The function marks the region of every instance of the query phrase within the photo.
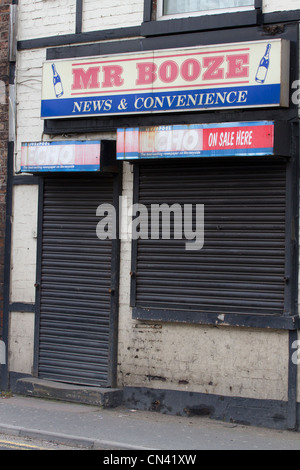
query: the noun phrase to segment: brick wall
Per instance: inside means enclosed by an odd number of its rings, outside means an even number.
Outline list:
[[[52,36],[67,34],[73,34],[75,31],[75,22],[76,0],[68,0],[67,2],[64,0],[22,0],[19,4],[18,8],[19,20],[19,27],[18,36],[19,40],[24,40],[28,39]]]
[[[76,0],[70,0],[66,2],[63,0],[22,0],[19,6],[19,40],[23,40],[36,38],[75,33],[76,7]],[[141,24],[143,17],[143,0],[132,0],[129,2],[125,0],[86,0],[83,3],[83,21],[82,28],[84,32],[109,29],[112,28],[135,26]]]
[[[66,2],[63,0],[22,0],[19,4],[19,40],[22,40],[45,37],[68,34],[74,34],[75,30],[76,10],[76,0],[69,0]],[[132,0],[129,2],[126,0],[84,0],[83,5],[83,21],[82,28],[83,32],[87,32],[114,28],[136,26],[141,24],[143,20],[144,0]],[[274,11],[294,9],[299,9],[299,0],[287,0],[284,2],[281,0],[263,0],[263,10],[265,13]],[[153,0],[154,13],[156,8],[157,0]],[[10,3],[1,0],[1,5]]]
[[[85,32],[103,29],[117,28],[121,26],[126,27],[140,25],[143,20],[143,0],[131,0],[130,2],[123,0],[104,0],[100,2],[97,0],[86,0],[83,4],[83,31]]]
[[[0,338],[2,333],[3,319],[3,283],[4,261],[4,248],[5,226],[5,212],[6,182],[8,130],[8,99],[9,77],[8,48],[9,13],[10,5],[12,2],[8,0],[0,0]]]

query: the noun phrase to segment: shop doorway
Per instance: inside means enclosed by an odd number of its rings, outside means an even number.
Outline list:
[[[104,203],[114,204],[118,199],[118,176],[100,176],[80,177],[44,178],[43,184],[39,226],[41,234],[39,259],[38,292],[38,311],[35,356],[35,373],[39,378],[73,384],[102,387],[115,386],[117,337],[117,328],[118,240],[100,240],[95,233],[99,219],[96,215],[97,206]]]

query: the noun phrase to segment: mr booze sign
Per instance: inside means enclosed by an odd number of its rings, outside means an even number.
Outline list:
[[[41,118],[58,118],[69,117],[171,112],[196,111],[226,108],[244,108],[266,106],[288,106],[289,58],[289,41],[276,39],[267,41],[261,41],[179,49],[159,50],[133,54],[116,55],[49,62],[43,64],[43,87],[41,109]]]

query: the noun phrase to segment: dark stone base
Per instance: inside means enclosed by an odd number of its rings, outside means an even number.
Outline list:
[[[124,404],[129,407],[141,410],[155,411],[167,414],[182,416],[208,416],[214,419],[239,424],[258,426],[276,429],[287,429],[287,415],[288,403],[274,400],[263,400],[247,398],[231,397],[222,396],[181,391],[161,390],[145,388],[125,387],[123,392],[124,396]]]
[[[103,407],[106,408],[111,408],[119,406],[123,403],[123,391],[119,389],[101,388],[72,385],[58,382],[54,382],[30,377],[23,377],[11,382],[11,389],[13,393],[28,396],[66,401]]]

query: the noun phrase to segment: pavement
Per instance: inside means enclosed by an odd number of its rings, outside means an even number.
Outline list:
[[[0,394],[0,433],[6,435],[45,440],[84,449],[99,450],[158,451],[207,450],[300,450],[300,433],[253,427],[233,424],[212,420],[208,417],[196,417],[190,418],[164,415],[159,413],[132,410],[122,406],[108,409],[100,406],[94,406],[15,395]]]

